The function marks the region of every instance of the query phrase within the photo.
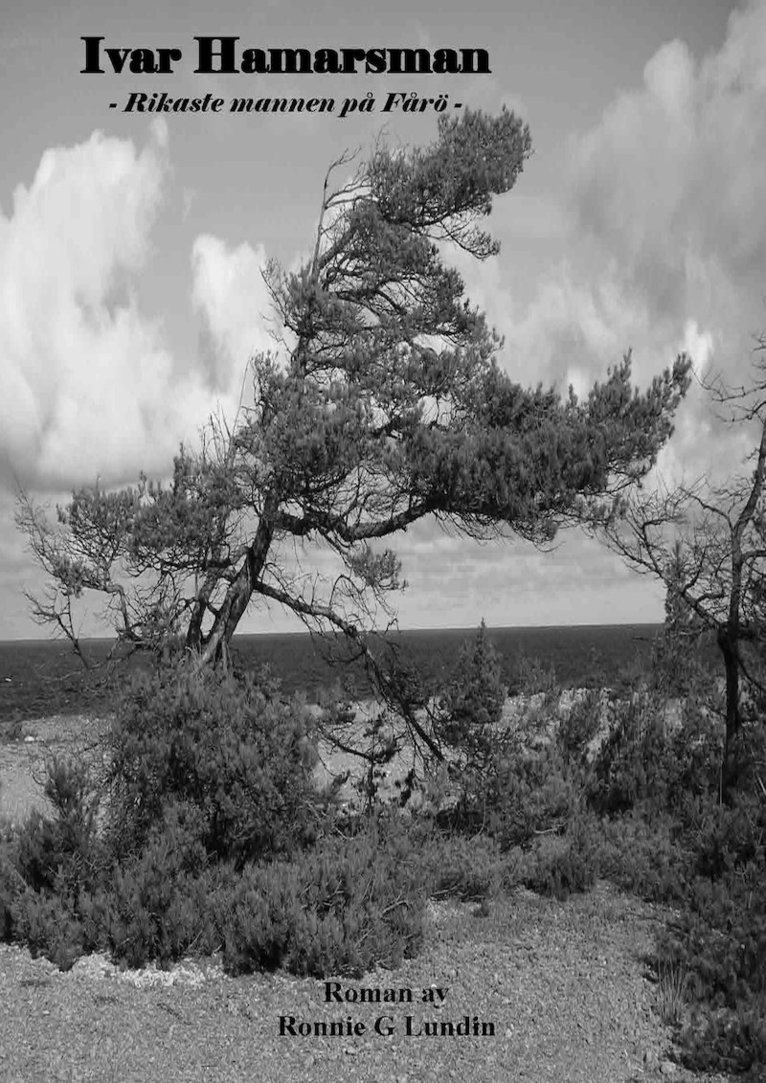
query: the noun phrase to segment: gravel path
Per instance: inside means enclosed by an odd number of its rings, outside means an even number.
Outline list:
[[[0,1078],[11,1083],[33,1081],[254,1081],[270,1083],[329,1080],[377,1083],[529,1081],[533,1083],[623,1083],[636,1080],[697,1079],[669,1062],[670,1036],[656,1017],[656,988],[646,979],[643,961],[661,919],[661,912],[600,884],[593,893],[561,903],[523,891],[495,905],[487,918],[468,905],[431,904],[425,952],[399,969],[331,985],[343,1001],[326,1003],[324,983],[277,974],[228,979],[214,963],[187,963],[169,972],[119,972],[102,957],[83,958],[67,975],[16,947],[0,946]],[[413,1002],[360,1003],[361,989],[386,991],[412,990]],[[455,1028],[467,1015],[471,1032],[477,1018],[479,1035],[426,1035],[426,1022],[440,1030],[448,1020]],[[344,1027],[341,1036],[315,1036],[313,1026],[334,1021]],[[281,1016],[296,1033],[279,1036]],[[358,1033],[347,1036],[348,1020]]]

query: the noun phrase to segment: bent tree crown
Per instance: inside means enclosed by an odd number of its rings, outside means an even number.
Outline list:
[[[53,527],[22,493],[18,521],[51,581],[46,597],[31,600],[37,619],[62,628],[76,645],[71,603],[86,590],[104,593],[120,640],[155,647],[180,634],[203,664],[220,660],[253,597],[277,601],[317,628],[340,630],[367,652],[365,632],[400,582],[398,558],[384,543],[426,516],[476,538],[511,533],[541,544],[551,539],[559,525],[587,517],[589,508],[645,475],[670,432],[673,413],[687,387],[688,361],[682,356],[641,395],[631,388],[629,354],[583,401],[538,387],[530,391],[513,382],[497,364],[498,338],[465,296],[463,279],[444,259],[452,245],[482,261],[499,249],[482,225],[495,197],[511,190],[532,148],[527,127],[507,109],[494,117],[467,110],[458,118],[441,116],[434,144],[401,150],[381,141],[349,180],[334,181],[352,166],[345,156],[327,172],[311,259],[295,274],[271,264],[264,273],[283,334],[275,350],[251,359],[252,397],[231,426],[212,420],[195,451],[181,446],[169,485],[141,478],[136,486],[111,493],[96,486],[75,492]],[[304,572],[308,555],[326,551]]]

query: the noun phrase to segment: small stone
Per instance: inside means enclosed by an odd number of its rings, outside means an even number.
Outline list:
[[[660,1066],[660,1073],[665,1076],[669,1076],[675,1074],[677,1070],[677,1067],[675,1063],[669,1060],[664,1060]]]

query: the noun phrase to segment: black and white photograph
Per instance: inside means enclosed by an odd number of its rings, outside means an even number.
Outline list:
[[[0,25],[0,1080],[113,1083],[351,1083],[758,1083],[766,1078],[766,0],[477,0],[473,5],[294,0],[176,5],[9,0]]]

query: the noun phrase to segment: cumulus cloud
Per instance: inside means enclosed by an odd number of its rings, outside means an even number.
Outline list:
[[[698,376],[720,375],[729,383],[749,380],[755,334],[766,325],[766,211],[762,195],[766,189],[766,5],[761,0],[731,14],[726,41],[718,52],[697,60],[682,41],[667,42],[646,64],[642,87],[619,96],[606,110],[598,126],[572,144],[573,178],[569,204],[587,260],[600,261],[606,270],[591,276],[587,291],[591,300],[603,293],[605,280],[623,301],[623,329],[632,331],[629,341],[654,364],[663,348],[667,356],[679,348],[691,353]],[[743,449],[729,431],[717,425],[704,392],[694,387],[680,413],[676,436],[665,457],[665,466],[673,475],[701,473],[728,459],[730,469]],[[630,313],[634,326],[625,328]]]
[[[705,58],[696,58],[682,41],[667,42],[647,61],[641,85],[616,96],[592,130],[574,135],[568,149],[560,211],[547,218],[559,226],[561,254],[541,277],[529,300],[519,303],[500,285],[503,273],[496,268],[463,269],[470,291],[506,338],[505,364],[523,379],[572,384],[582,392],[632,346],[636,381],[643,385],[682,350],[690,351],[698,375],[717,373],[732,382],[746,380],[753,357],[754,335],[766,328],[766,3],[759,0],[732,14],[723,47]],[[682,409],[675,452],[677,466],[701,457],[713,431],[703,394],[696,388]]]
[[[727,39],[721,51],[697,62],[681,41],[666,44],[647,62],[642,89],[620,96],[606,111],[599,126],[583,138],[575,148],[574,209],[584,230],[603,243],[615,260],[624,281],[647,298],[654,313],[673,316],[688,307],[711,303],[716,316],[722,316],[717,298],[721,284],[728,286],[722,304],[731,304],[731,294],[762,274],[766,252],[766,217],[763,206],[766,170],[766,4],[760,2],[732,15]]]
[[[159,326],[139,313],[133,285],[148,256],[150,231],[158,210],[167,166],[164,127],[156,126],[146,147],[140,153],[130,141],[108,138],[97,132],[81,145],[47,149],[29,187],[17,186],[9,216],[0,214],[0,349],[4,390],[0,400],[0,462],[4,476],[14,473],[27,483],[69,485],[101,475],[105,480],[120,479],[139,459],[151,468],[167,450],[167,435],[178,430],[173,415],[178,405],[165,393],[172,374],[172,360],[162,344]]]
[[[692,320],[706,338],[708,359],[725,371],[740,372],[749,359],[750,334],[765,320],[766,214],[762,197],[766,187],[766,4],[760,1],[732,14],[722,50],[698,61],[681,41],[665,44],[646,64],[643,87],[619,97],[606,111],[599,126],[575,144],[572,206],[582,231],[610,259],[610,271],[624,292],[640,300],[649,318],[678,337]]]
[[[8,215],[0,214],[0,354],[4,390],[0,400],[0,477],[7,486],[16,477],[26,484],[50,489],[65,488],[100,478],[106,485],[134,478],[138,471],[165,472],[176,448],[218,406],[230,415],[236,407],[248,354],[268,342],[260,314],[268,307],[259,269],[265,253],[243,245],[231,251],[212,236],[199,237],[192,252],[192,298],[209,331],[204,352],[183,367],[166,344],[162,321],[142,309],[137,298],[141,275],[152,270],[152,230],[160,211],[169,171],[165,128],[157,124],[143,150],[128,141],[95,134],[77,146],[52,148],[45,151],[30,186],[18,185]]]
[[[208,235],[197,237],[193,247],[192,260],[194,278],[192,299],[205,320],[210,342],[206,359],[213,386],[224,390],[242,376],[243,367],[249,357],[273,345],[264,316],[269,311],[270,299],[262,275],[267,256],[263,246],[253,247],[246,242],[232,249],[218,238]]]

